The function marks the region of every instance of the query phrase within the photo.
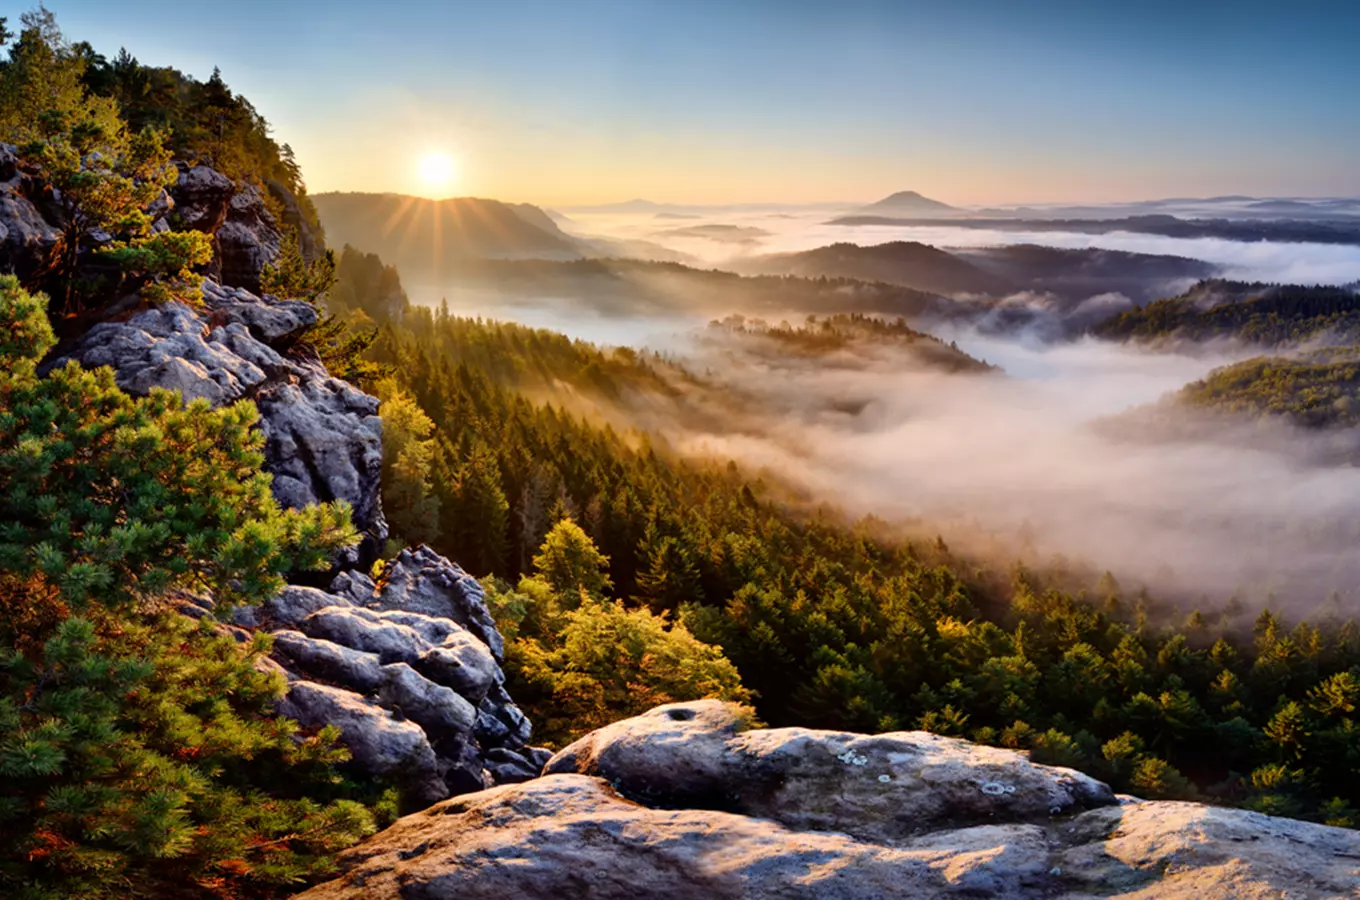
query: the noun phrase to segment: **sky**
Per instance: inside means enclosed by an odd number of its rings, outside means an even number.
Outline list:
[[[170,65],[203,79],[218,65],[231,88],[247,96],[297,154],[312,192],[339,190],[489,197],[561,207],[642,198],[671,203],[864,202],[907,188],[956,205],[1093,202],[1241,193],[1264,196],[1360,195],[1359,2],[1154,0],[1121,3],[1021,0],[913,2],[770,0],[387,0],[48,0],[67,36],[111,56],[124,46],[145,64]],[[454,178],[437,183],[421,177],[432,155],[452,163]],[[5,1],[0,9],[13,22],[26,6]]]

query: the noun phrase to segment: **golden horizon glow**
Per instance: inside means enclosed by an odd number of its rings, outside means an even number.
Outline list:
[[[459,180],[459,168],[457,162],[451,154],[441,151],[428,151],[419,160],[417,166],[417,176],[423,194],[431,199],[443,199],[453,195]]]

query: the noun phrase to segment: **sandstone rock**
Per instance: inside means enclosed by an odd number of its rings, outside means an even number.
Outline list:
[[[666,705],[595,731],[561,751],[544,767],[547,774],[573,772],[604,777],[628,798],[662,805],[721,809],[769,818],[801,831],[840,831],[871,841],[898,839],[942,826],[1007,821],[1047,820],[1049,816],[1116,802],[1108,786],[1074,770],[1033,764],[1022,754],[922,732],[898,732],[871,736],[796,728],[744,730],[745,719],[738,707],[713,700]]]
[[[530,758],[530,754],[502,748],[494,748],[486,752],[487,768],[497,784],[519,783],[538,777],[542,771],[542,764]]]
[[[311,614],[328,607],[344,607],[352,605],[342,597],[305,586],[289,585],[261,605],[261,612],[278,627],[295,627]]]
[[[220,262],[220,276],[223,284],[244,288],[258,294],[261,289],[261,274],[264,267],[279,256],[282,238],[277,222],[265,205],[257,189],[251,184],[238,185],[229,202],[225,219],[214,233]]]
[[[485,595],[477,581],[460,568],[424,545],[415,549],[405,548],[384,572],[382,590],[368,605],[378,609],[413,612],[435,617],[451,619],[464,627],[485,644],[499,663],[503,658],[503,641],[485,604]]]
[[[415,723],[399,720],[375,702],[365,700],[357,694],[337,688],[296,680],[279,705],[279,712],[305,726],[335,725],[340,729],[343,741],[357,764],[369,772],[389,778],[405,786],[416,803],[429,804],[448,796],[448,790],[440,775],[436,757],[424,732]]]
[[[531,723],[514,702],[501,684],[496,684],[478,707],[476,735],[479,741],[487,747],[501,746],[511,748],[518,748],[527,744],[532,735]]]
[[[206,315],[175,302],[139,312],[125,321],[100,323],[85,334],[67,355],[88,367],[110,365],[121,388],[142,395],[155,386],[179,390],[187,400],[201,397],[218,406],[248,398],[256,401],[266,442],[266,470],[275,475],[273,489],[280,502],[291,507],[342,499],[353,507],[355,524],[365,535],[366,544],[342,558],[344,564],[355,565],[372,559],[388,532],[380,504],[381,422],[377,414],[378,400],[327,374],[321,364],[284,357],[260,337],[270,334],[286,338],[316,315],[302,310],[297,302],[262,299],[242,290],[221,288],[210,283],[205,292]]]
[[[173,203],[172,225],[178,230],[196,230],[211,234],[215,233],[225,221],[230,203],[235,191],[235,184],[230,179],[208,166],[200,165],[195,166],[179,163],[179,173],[176,183],[169,190]]]
[[[377,588],[372,578],[360,571],[351,569],[339,572],[330,585],[330,590],[333,594],[345,597],[355,605],[366,606],[373,601],[377,593]]]
[[[887,847],[858,841],[841,834],[799,834],[771,821],[711,811],[651,810],[620,798],[603,780],[574,775],[557,775],[461,797],[408,817],[343,856],[344,877],[299,895],[308,900],[347,898],[450,900],[515,897],[576,898],[595,900],[754,898],[805,898],[811,900],[961,896],[1037,896],[1054,881],[1046,866],[1048,854],[1043,829],[1037,826],[984,827],[951,832],[949,847]]]
[[[22,282],[45,273],[55,262],[61,236],[58,229],[45,219],[35,201],[43,189],[41,181],[23,172],[14,146],[0,143],[0,273],[14,273]]]
[[[308,637],[298,631],[284,630],[273,633],[275,658],[303,676],[332,683],[352,691],[365,694],[379,691],[387,683],[387,675],[377,656],[327,641]]]
[[[203,284],[205,303],[212,308],[215,320],[243,324],[256,339],[270,345],[294,336],[317,321],[318,316],[315,306],[304,301],[274,298],[270,295],[260,298],[243,289],[227,287],[206,279]]]
[[[278,224],[255,187],[249,184],[238,184],[207,165],[190,166],[180,162],[177,183],[169,189],[174,211],[168,216],[169,225],[178,230],[198,230],[213,236],[215,256],[208,272],[224,284],[259,293],[261,273],[265,265],[275,260],[280,253],[281,235]]]
[[[412,627],[385,619],[375,611],[353,607],[327,607],[313,613],[299,623],[299,627],[305,634],[373,654],[385,664],[396,662],[415,662],[423,652],[432,648]]]
[[[69,355],[86,367],[109,366],[123,390],[144,395],[157,386],[181,391],[186,400],[205,398],[215,405],[231,404],[267,378],[266,368],[282,367],[283,358],[266,346],[253,342],[242,325],[230,325],[208,334],[204,317],[178,302],[140,312],[126,321],[100,323],[87,332]],[[245,356],[236,351],[248,347]]]
[[[504,676],[488,645],[456,621],[400,607],[403,600],[417,598],[410,605],[429,610],[457,608],[468,621],[490,620],[478,593],[445,577],[462,571],[428,550],[405,554],[384,573],[398,572],[395,583],[385,577],[381,586],[358,570],[344,570],[333,579],[330,593],[307,587],[289,586],[261,606],[258,619],[265,627],[285,629],[275,633],[275,655],[303,677],[317,679],[373,696],[379,706],[422,731],[433,750],[441,781],[452,792],[480,791],[500,778],[518,780],[537,775],[550,752],[522,750],[531,735],[531,725],[503,688]],[[489,755],[500,749],[521,751],[503,756]],[[418,557],[422,564],[415,572],[411,559]],[[439,582],[423,573],[435,572]]]
[[[378,401],[343,381],[329,377],[320,364],[289,362],[288,378],[275,378],[260,386],[252,396],[261,414],[261,426],[266,438],[267,469],[274,475],[274,492],[282,504],[293,507],[342,499],[352,505],[355,524],[369,535],[369,552],[359,555],[371,559],[388,532],[381,511],[379,484],[381,472],[381,421],[377,414]]]
[[[404,716],[419,724],[432,741],[465,741],[473,730],[477,713],[471,704],[451,689],[428,680],[404,663],[394,663],[382,667],[384,681],[381,693],[381,701],[386,708],[399,710]]]
[[[1151,900],[1234,900],[1238,898],[1339,898],[1360,896],[1360,832],[1187,803],[1129,801],[1080,812],[1083,802],[1110,803],[1108,788],[1065,770],[1031,764],[1016,754],[913,733],[869,736],[790,729],[741,731],[741,719],[721,704],[672,704],[601,730],[556,757],[550,769],[579,764],[609,771],[608,778],[559,773],[456,798],[410,816],[341,856],[342,877],[300,895],[308,900],[472,900],[511,897],[686,900],[972,897],[1089,899],[1096,896]],[[890,793],[892,804],[868,802],[846,773]],[[734,766],[758,780],[735,796],[723,792]],[[1021,797],[1022,790],[1068,803],[1048,810]],[[497,769],[522,753],[488,752],[488,765]],[[972,792],[998,801],[989,811],[972,800]],[[911,817],[910,824],[894,820],[894,809]],[[727,804],[733,811],[691,807]],[[847,748],[826,763],[828,750]]]
[[[486,646],[466,632],[461,631],[449,636],[443,643],[422,653],[414,664],[418,670],[435,681],[453,688],[475,705],[481,705],[491,688],[504,678]]]
[[[1054,865],[1076,892],[1135,894],[1140,898],[1181,897],[1208,900],[1257,897],[1332,898],[1360,896],[1360,832],[1238,810],[1185,802],[1139,802],[1084,814],[1059,831],[1067,848],[1054,855]]]

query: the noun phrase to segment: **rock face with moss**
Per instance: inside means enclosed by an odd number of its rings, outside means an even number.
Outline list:
[[[344,876],[301,895],[311,900],[547,897],[633,900],[642,891],[653,898],[914,898],[931,896],[1204,898],[1353,896],[1360,881],[1360,833],[1200,804],[1116,798],[1104,784],[1071,770],[1032,763],[1024,755],[921,732],[864,735],[793,728],[748,730],[742,710],[712,700],[664,706],[592,733],[554,756],[543,778],[455,798],[403,819],[343,856]]]

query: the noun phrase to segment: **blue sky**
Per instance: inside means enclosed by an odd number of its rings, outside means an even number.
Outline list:
[[[312,189],[422,191],[416,173],[421,155],[445,152],[457,161],[460,193],[562,205],[642,197],[675,202],[868,200],[904,188],[959,203],[1090,201],[1211,194],[1360,195],[1360,51],[1360,2],[1030,2],[1006,0],[925,3],[684,0],[499,0],[371,3],[340,0],[49,0],[69,38],[88,40],[108,55],[125,46],[144,63],[173,65],[203,78],[218,64],[230,86],[246,94],[298,153]]]

